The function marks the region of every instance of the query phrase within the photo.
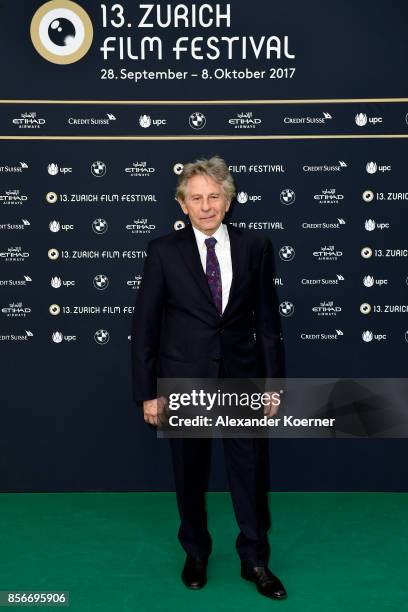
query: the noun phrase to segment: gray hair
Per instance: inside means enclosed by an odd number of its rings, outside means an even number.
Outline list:
[[[198,174],[202,174],[207,175],[222,186],[226,198],[229,202],[235,197],[236,191],[233,178],[229,171],[227,164],[220,156],[214,156],[209,159],[198,159],[194,162],[184,165],[183,170],[178,178],[176,190],[176,198],[184,202],[186,193],[186,187],[189,179]]]

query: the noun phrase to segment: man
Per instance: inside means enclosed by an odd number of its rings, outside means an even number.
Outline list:
[[[136,402],[143,404],[144,418],[147,423],[156,426],[164,407],[164,398],[157,398],[157,377],[172,378],[274,378],[281,375],[281,334],[273,281],[273,258],[271,240],[256,233],[224,224],[223,220],[235,195],[234,182],[223,159],[216,156],[185,165],[178,179],[176,198],[191,223],[182,229],[150,241],[132,323],[132,355],[133,395]],[[241,577],[256,583],[258,591],[265,596],[277,599],[286,598],[286,592],[281,582],[268,568],[270,549],[267,534],[270,524],[267,493],[269,485],[268,439],[223,438],[224,455],[235,515],[240,529],[235,545],[241,560]],[[182,576],[185,586],[198,589],[205,585],[207,564],[212,548],[212,540],[207,528],[205,497],[209,474],[211,438],[178,439],[170,440],[180,521],[179,540],[187,554]],[[264,412],[270,417],[277,413],[272,401]]]

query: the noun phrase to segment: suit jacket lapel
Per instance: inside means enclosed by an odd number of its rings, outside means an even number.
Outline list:
[[[241,280],[243,272],[243,265],[246,254],[242,240],[240,240],[239,233],[234,226],[227,224],[227,228],[229,236],[231,253],[232,271],[232,280],[227,304],[222,315],[222,319],[227,315],[232,305],[241,283]]]
[[[191,224],[188,224],[184,230],[180,230],[178,245],[184,263],[192,275],[194,280],[202,290],[207,299],[212,300],[212,295],[207,280],[207,278],[202,266],[199,252],[194,233]]]

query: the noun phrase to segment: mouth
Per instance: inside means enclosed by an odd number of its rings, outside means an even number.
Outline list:
[[[210,220],[214,218],[216,216],[214,215],[210,216],[212,217],[201,218],[201,220]]]

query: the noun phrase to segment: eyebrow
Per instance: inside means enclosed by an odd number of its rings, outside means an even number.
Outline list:
[[[210,192],[208,195],[219,195],[220,193],[220,191],[212,191],[214,192]],[[196,196],[200,196],[203,194],[199,193],[193,193],[189,195],[192,197]]]

